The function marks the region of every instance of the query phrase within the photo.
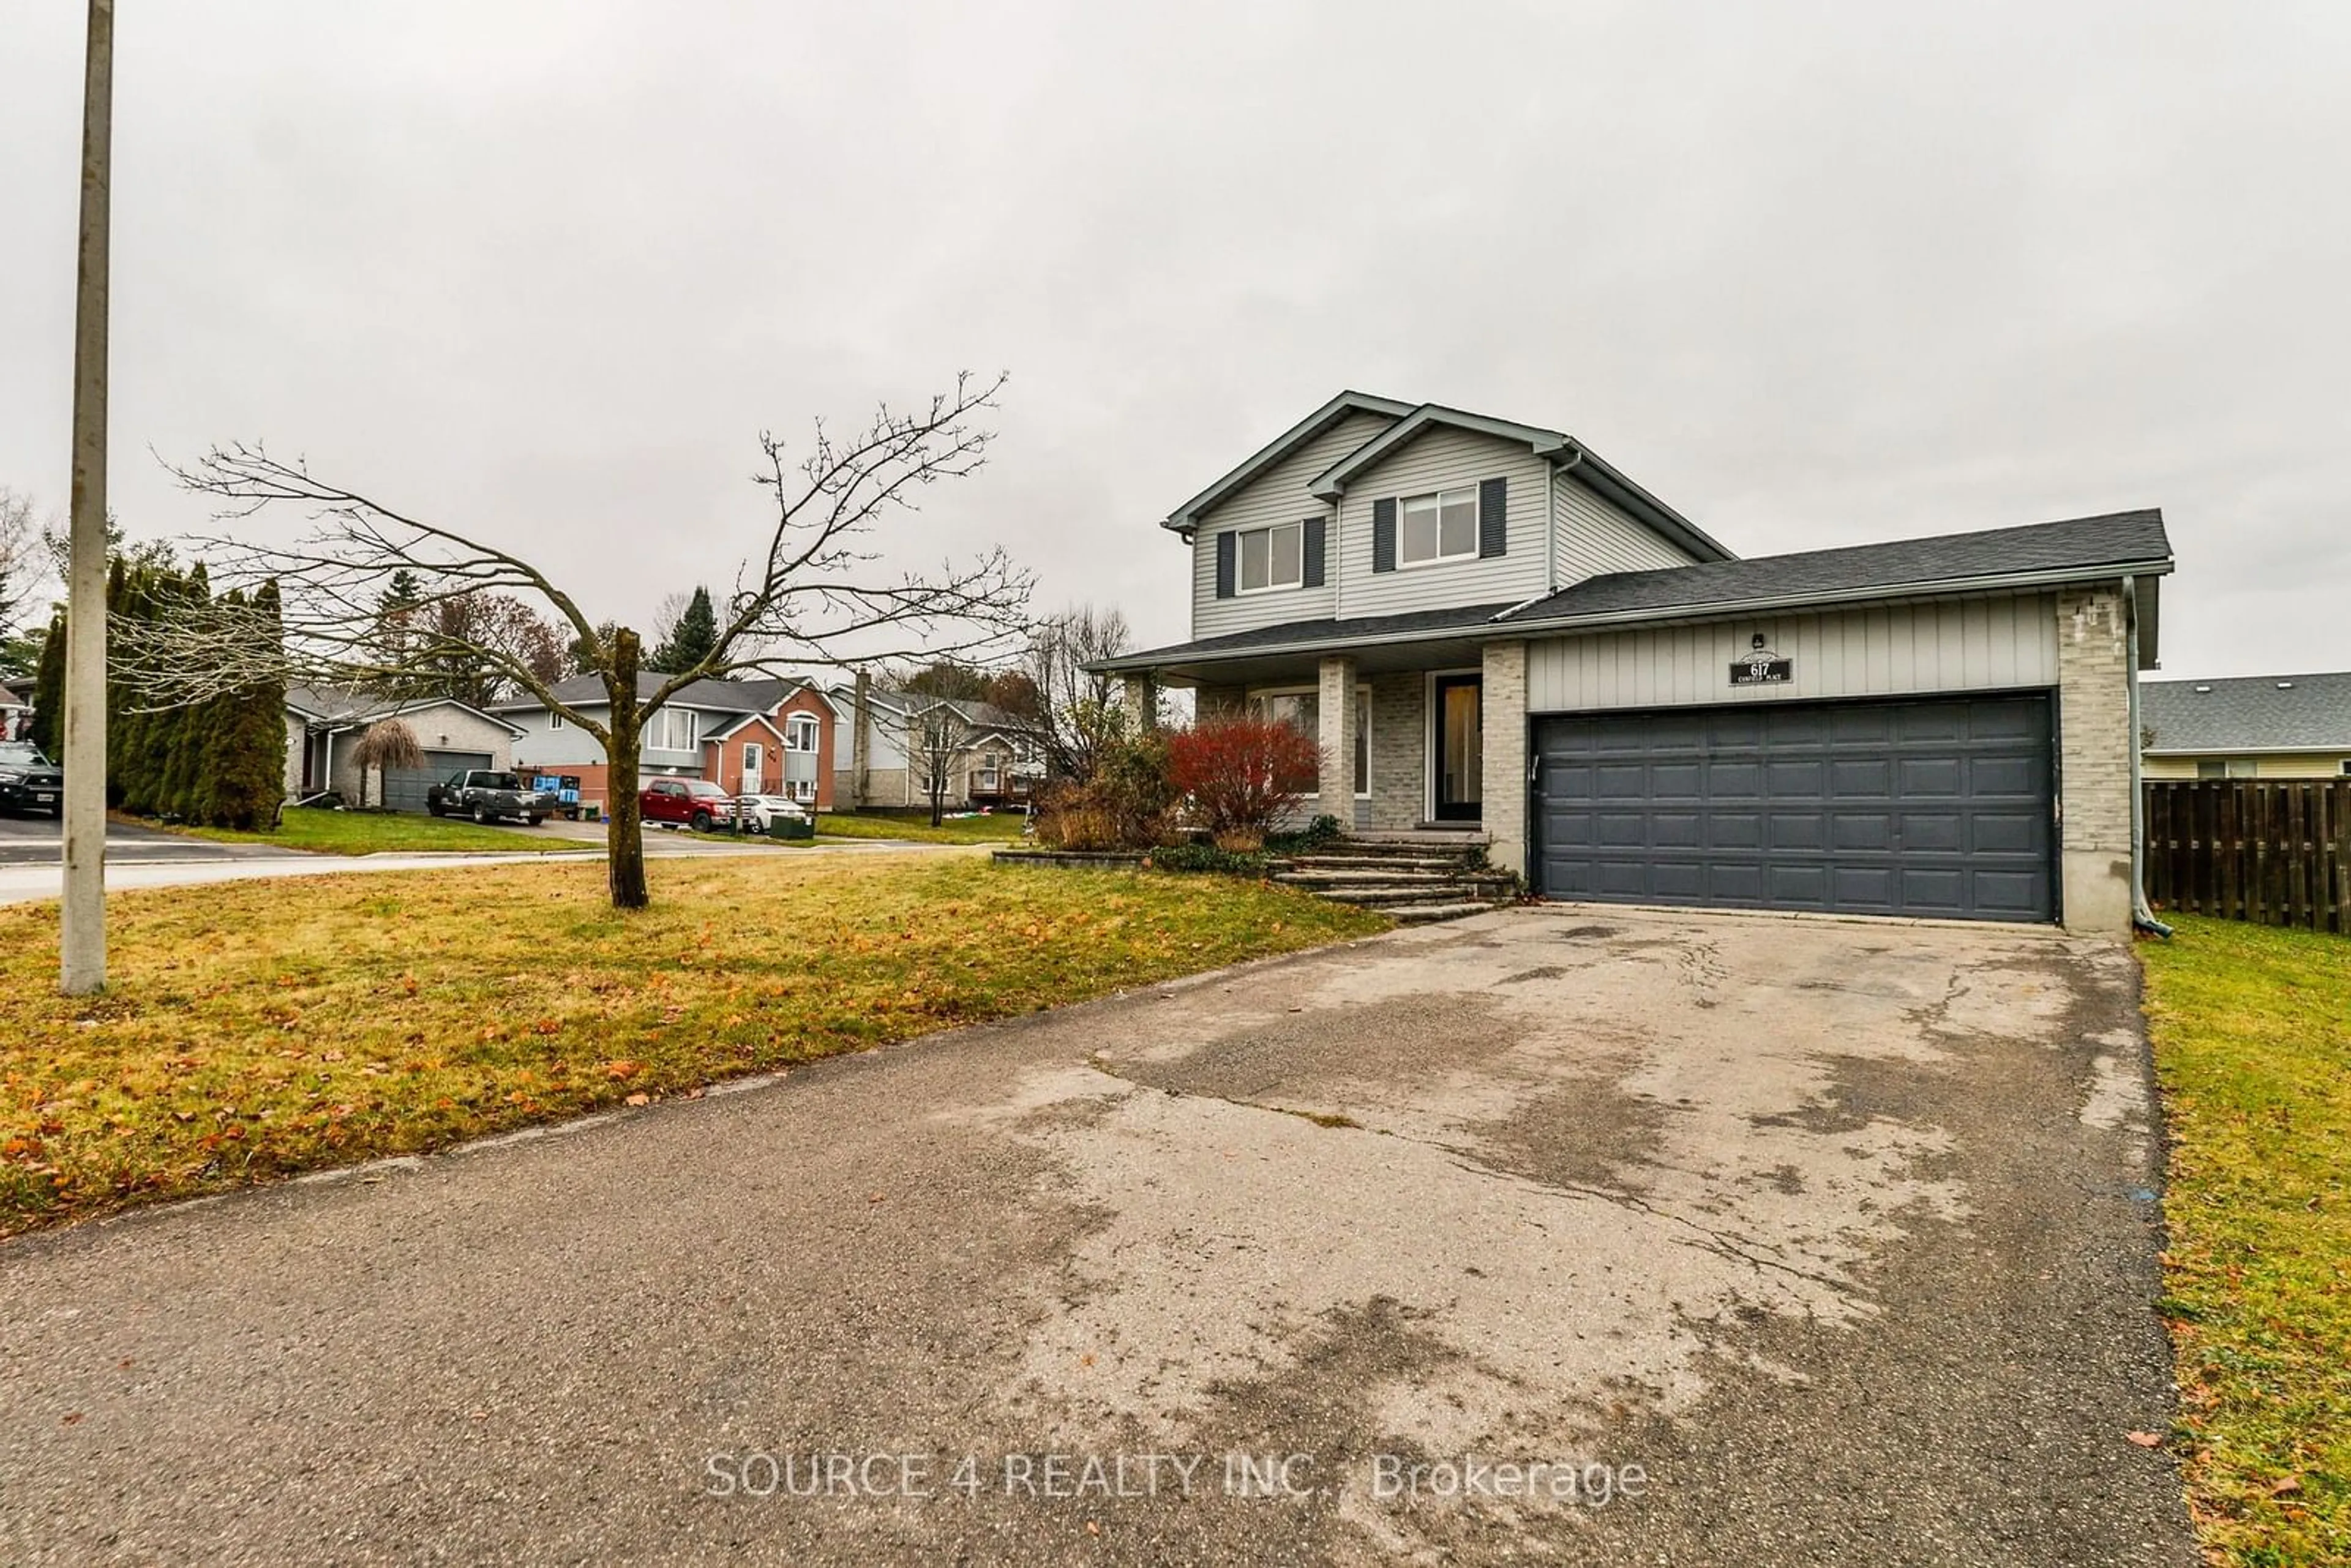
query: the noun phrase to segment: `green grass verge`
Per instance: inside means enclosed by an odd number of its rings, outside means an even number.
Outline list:
[[[930,825],[927,812],[903,813],[820,813],[815,827],[820,837],[882,839],[939,843],[986,843],[1019,841],[1028,819],[1012,812],[947,818],[935,829]]]
[[[414,1152],[611,1103],[698,1091],[704,1083],[1384,929],[1384,918],[1265,884],[1155,874],[999,868],[982,858],[878,855],[653,861],[653,908],[621,916],[606,904],[603,864],[562,862],[226,883],[110,899],[110,988],[96,999],[55,995],[56,904],[0,907],[0,1234],[387,1155]]]
[[[485,851],[513,852],[581,849],[583,845],[560,840],[518,824],[513,827],[486,826],[413,813],[356,812],[290,806],[284,811],[280,829],[274,832],[249,832],[214,828],[174,827],[162,830],[216,841],[264,843],[319,853],[360,855],[372,853]]]
[[[2191,1509],[2212,1561],[2242,1568],[2351,1563],[2351,939],[2212,920],[2180,917],[2173,942],[2145,944],[2148,1015],[2171,1138],[2166,1312],[2172,1332],[2183,1403],[2179,1429]]]

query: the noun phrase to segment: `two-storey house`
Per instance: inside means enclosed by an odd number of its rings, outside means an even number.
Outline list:
[[[832,703],[816,683],[797,679],[698,680],[684,686],[645,720],[642,737],[641,774],[645,779],[664,776],[704,778],[737,794],[778,794],[822,810],[832,810],[835,716]],[[511,751],[517,772],[580,776],[583,803],[606,804],[607,758],[596,738],[533,697],[494,706],[494,712],[520,729]],[[552,687],[555,696],[576,712],[603,721],[610,706],[601,676],[573,677]],[[639,675],[640,699],[650,697],[668,678],[650,672]]]
[[[2143,510],[2041,525],[1743,559],[1563,431],[1345,392],[1232,467],[1162,522],[1189,553],[1192,639],[1106,662],[1147,714],[1154,683],[1195,688],[1199,712],[1246,710],[1288,718],[1320,740],[1323,762],[1314,807],[1367,833],[1475,834],[1537,894],[1559,898],[2044,921],[2126,929],[2134,909],[2137,670],[2156,664],[2157,583],[2174,565],[2159,511]]]
[[[940,698],[866,683],[836,685],[830,695],[852,734],[834,788],[836,796],[854,809],[926,807],[935,767],[944,786],[943,802],[953,809],[1026,809],[1043,770],[1042,738],[1033,725],[1019,716],[977,700]]]

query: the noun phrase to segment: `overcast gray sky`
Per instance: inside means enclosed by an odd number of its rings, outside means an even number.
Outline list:
[[[1155,519],[1343,385],[1566,428],[1745,555],[2162,505],[2179,559],[2163,624],[2166,671],[2189,675],[2350,667],[2351,5],[789,5],[125,0],[118,26],[112,488],[134,536],[178,535],[205,522],[149,458],[256,436],[392,501],[556,556],[598,612],[643,620],[666,591],[727,578],[763,525],[754,436],[942,386],[959,367],[1013,373],[992,466],[931,499],[896,548],[909,565],[999,539],[1040,574],[1041,602],[1115,601],[1152,643],[1186,634],[1184,558]],[[0,0],[0,479],[61,511],[66,495],[82,9],[77,0]]]

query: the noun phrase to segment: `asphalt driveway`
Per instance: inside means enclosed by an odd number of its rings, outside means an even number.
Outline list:
[[[2154,1316],[2158,1211],[2134,966],[2120,947],[2032,931],[1546,909],[1484,915],[797,1071],[787,1079],[459,1154],[0,1245],[0,1560],[1280,1563],[1368,1562],[2185,1565],[2195,1562],[2169,1462],[2126,1436],[2167,1425],[2168,1360]]]

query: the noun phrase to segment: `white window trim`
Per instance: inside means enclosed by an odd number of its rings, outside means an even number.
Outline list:
[[[1358,682],[1355,688],[1360,708],[1364,763],[1364,788],[1353,792],[1353,800],[1368,802],[1372,796],[1371,783],[1375,772],[1373,745],[1373,713],[1374,706],[1371,683]],[[1245,688],[1244,707],[1255,706],[1260,698],[1285,695],[1315,695],[1319,702],[1320,684],[1311,684]]]
[[[1397,497],[1395,552],[1396,569],[1400,570],[1425,569],[1479,558],[1480,538],[1478,516],[1478,486],[1474,485]],[[1407,559],[1405,553],[1405,508],[1409,503],[1422,500],[1436,500],[1439,514],[1437,540],[1440,553],[1419,560]],[[1442,551],[1442,527],[1441,517],[1446,497],[1459,497],[1468,496],[1472,508],[1472,535],[1470,548],[1466,551],[1446,553]]]
[[[550,721],[549,726],[549,730],[559,730],[566,727],[566,721],[563,716],[559,713],[550,710],[549,716]]]
[[[1234,587],[1236,596],[1249,596],[1301,590],[1303,586],[1303,524],[1300,522],[1267,524],[1254,528],[1232,530],[1235,538]],[[1273,559],[1272,534],[1285,529],[1297,532],[1299,538],[1299,576],[1295,580],[1284,582],[1270,581]],[[1267,535],[1269,582],[1256,589],[1242,585],[1243,539],[1249,535],[1260,533]]]
[[[820,726],[813,715],[796,714],[787,716],[784,726],[783,746],[787,751],[810,753],[820,749]],[[795,737],[804,731],[808,738],[806,745],[800,744]]]
[[[700,716],[697,710],[664,707],[657,710],[651,717],[658,728],[658,744],[648,741],[647,747],[670,753],[696,751],[703,742],[700,727]],[[675,737],[673,725],[681,720],[684,723],[686,738],[684,745],[667,744]]]

